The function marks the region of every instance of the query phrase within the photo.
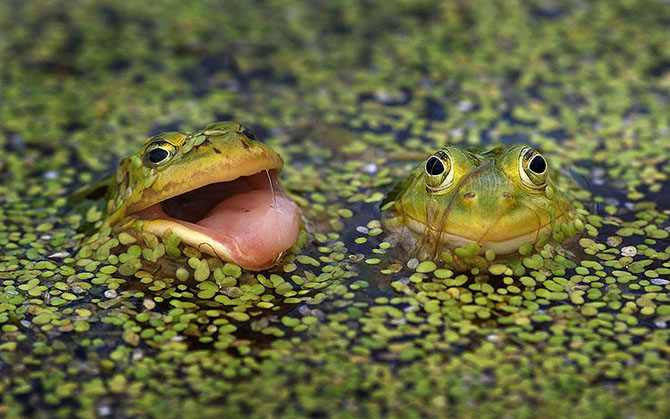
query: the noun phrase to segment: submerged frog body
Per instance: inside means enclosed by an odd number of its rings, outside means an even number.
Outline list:
[[[410,236],[412,243],[421,256],[436,259],[452,260],[452,255],[471,256],[487,254],[489,261],[499,255],[509,255],[524,249],[543,246],[551,239],[561,241],[567,236],[574,235],[583,225],[576,218],[576,213],[566,198],[555,186],[550,178],[547,162],[537,151],[527,146],[498,146],[479,154],[450,145],[439,150],[418,166],[407,180],[397,185],[387,199],[388,215],[385,220],[386,226]]]
[[[148,139],[139,153],[121,160],[115,175],[107,181],[107,199],[106,216],[100,228],[111,227],[113,231],[136,229],[139,220],[143,230],[158,236],[174,233],[185,243],[196,248],[202,252],[251,270],[259,270],[271,267],[297,241],[300,227],[300,212],[295,203],[284,195],[276,177],[284,164],[277,153],[257,140],[250,130],[235,122],[222,122],[209,125],[197,133],[167,132]]]

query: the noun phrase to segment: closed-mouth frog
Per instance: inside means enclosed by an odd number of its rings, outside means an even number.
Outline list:
[[[469,151],[454,145],[449,145],[440,149],[420,164],[405,181],[399,183],[386,199],[385,225],[393,230],[409,234],[412,243],[422,257],[451,260],[453,254],[470,257],[486,254],[489,262],[498,256],[508,255],[530,247],[539,248],[551,240],[562,242],[566,237],[574,235],[584,227],[566,196],[552,182],[549,167],[544,157],[535,149],[523,145],[507,146],[499,145],[482,152]]]

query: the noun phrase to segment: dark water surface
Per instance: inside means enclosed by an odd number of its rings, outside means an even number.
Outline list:
[[[460,2],[404,1],[260,1],[131,3],[81,0],[0,3],[0,364],[0,417],[444,417],[663,417],[670,414],[670,104],[670,9],[667,2],[603,1]],[[102,217],[92,204],[75,202],[70,193],[111,173],[121,157],[137,152],[144,139],[161,131],[198,129],[216,120],[240,120],[283,156],[286,165],[280,181],[302,208],[307,230],[304,246],[288,255],[277,269],[259,274],[244,272],[166,239],[148,237],[135,243],[103,232],[76,249],[82,225]],[[395,246],[381,223],[381,203],[390,189],[436,148],[448,143],[470,146],[522,142],[540,149],[555,172],[555,180],[579,205],[587,226],[565,257],[550,251],[517,259],[520,272],[494,275],[485,270],[457,272],[412,257]],[[165,251],[174,253],[179,272],[167,275],[150,270]]]

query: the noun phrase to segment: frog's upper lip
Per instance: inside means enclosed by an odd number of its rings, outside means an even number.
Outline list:
[[[242,153],[241,146],[233,149],[229,156],[221,154],[222,157],[212,162],[205,161],[201,163],[196,160],[184,164],[167,167],[156,179],[150,187],[144,189],[140,198],[136,201],[129,204],[126,212],[130,214],[140,211],[153,205],[215,183],[234,181],[239,178],[250,176],[263,171],[281,171],[283,162],[277,153],[264,146],[245,148]]]

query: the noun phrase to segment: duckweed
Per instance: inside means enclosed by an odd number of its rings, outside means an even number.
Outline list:
[[[549,412],[558,417],[661,417],[670,410],[670,277],[670,212],[668,205],[670,134],[668,127],[668,8],[662,2],[598,1],[586,4],[569,2],[331,2],[327,4],[233,1],[226,10],[201,2],[136,3],[86,0],[55,4],[37,1],[0,4],[3,55],[0,124],[0,353],[2,364],[0,417],[73,417],[180,416],[525,417]],[[255,129],[287,161],[281,183],[301,207],[306,231],[276,269],[257,274],[203,255],[171,235],[156,237],[143,233],[141,222],[121,232],[99,231],[105,212],[99,201],[77,199],[77,190],[113,173],[116,162],[156,132],[196,128],[220,119],[237,119]],[[386,194],[422,159],[447,141],[462,146],[522,142],[542,150],[562,174],[556,185],[569,193],[580,216],[506,257],[471,246],[440,256],[445,263],[418,259],[409,244],[397,241],[379,222]],[[466,270],[448,265],[467,260]]]

